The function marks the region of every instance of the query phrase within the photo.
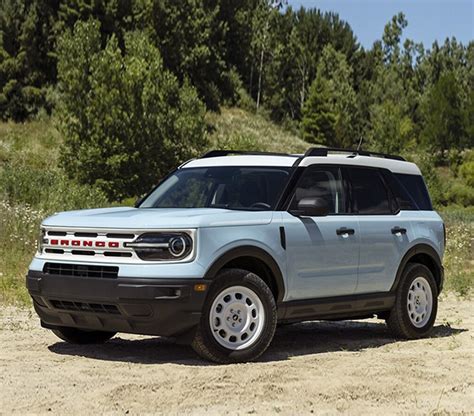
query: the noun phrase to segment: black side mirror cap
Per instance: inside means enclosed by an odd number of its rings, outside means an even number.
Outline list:
[[[317,198],[304,198],[299,201],[298,205],[298,209],[290,211],[290,214],[297,216],[327,216],[329,213],[329,207],[325,199],[316,197]]]

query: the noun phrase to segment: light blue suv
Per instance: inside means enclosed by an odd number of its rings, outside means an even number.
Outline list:
[[[119,332],[175,337],[178,342],[189,343],[204,358],[221,363],[249,361],[258,358],[269,346],[278,323],[290,323],[308,320],[369,318],[375,315],[385,320],[396,337],[415,338],[427,335],[433,326],[437,311],[437,299],[443,285],[443,258],[445,232],[442,220],[432,208],[427,190],[418,167],[400,157],[346,149],[311,148],[303,155],[215,151],[185,163],[170,174],[133,208],[123,207],[66,212],[53,215],[43,222],[38,251],[30,266],[27,285],[43,327],[50,329],[63,340],[74,343],[103,343]]]

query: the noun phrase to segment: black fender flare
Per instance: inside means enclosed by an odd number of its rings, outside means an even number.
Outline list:
[[[435,278],[438,284],[438,292],[440,293],[443,287],[444,281],[444,269],[440,257],[434,248],[430,245],[421,243],[414,246],[407,251],[403,257],[398,268],[394,282],[390,290],[392,292],[396,291],[398,286],[400,282],[405,268],[408,263],[417,255],[422,254],[428,256],[433,264],[434,264],[436,269]]]
[[[218,273],[227,263],[240,257],[253,257],[263,262],[269,269],[275,279],[278,292],[277,302],[281,302],[285,293],[285,286],[282,272],[278,264],[272,256],[265,250],[256,246],[246,245],[248,246],[242,246],[231,249],[223,254],[216,260],[212,264],[205,273],[204,279],[214,280]]]

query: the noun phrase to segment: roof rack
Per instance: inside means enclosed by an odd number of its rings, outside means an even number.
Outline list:
[[[203,158],[217,157],[231,155],[267,155],[280,156],[295,157],[295,155],[288,154],[286,153],[268,152],[250,151],[228,150],[211,150],[200,157]]]
[[[357,155],[364,156],[372,156],[401,161],[407,161],[402,156],[392,155],[381,153],[364,150],[349,149],[341,148],[314,147],[312,147],[305,152],[304,157],[313,156],[319,156],[323,157],[328,155],[329,152],[342,153],[350,153],[349,157],[353,157]]]

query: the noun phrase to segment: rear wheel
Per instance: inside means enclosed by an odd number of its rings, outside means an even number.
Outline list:
[[[389,328],[394,335],[401,338],[411,339],[418,338],[425,336],[430,332],[434,324],[437,312],[437,302],[438,292],[436,282],[430,270],[424,265],[415,263],[411,263],[407,265],[398,288],[394,307],[389,313],[386,321]]]
[[[83,330],[75,328],[67,327],[62,327],[51,330],[56,336],[65,341],[69,343],[76,344],[100,344],[106,342],[116,334],[115,332],[95,331],[91,331]]]
[[[227,269],[221,272],[211,287],[209,294],[204,306],[202,317],[192,344],[195,351],[204,358],[219,363],[243,362],[254,360],[266,350],[274,335],[277,319],[275,300],[271,291],[264,281],[256,275],[247,271],[239,269]]]

